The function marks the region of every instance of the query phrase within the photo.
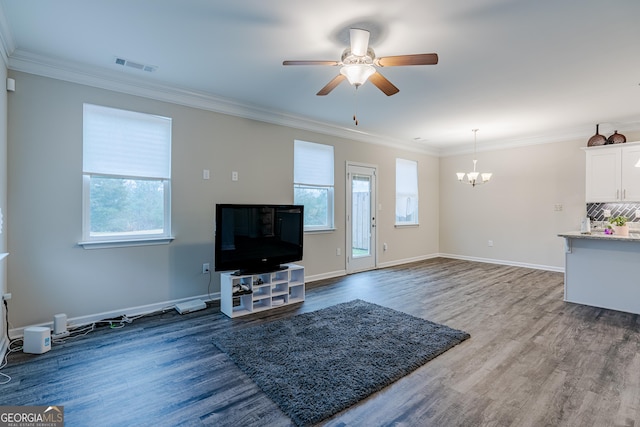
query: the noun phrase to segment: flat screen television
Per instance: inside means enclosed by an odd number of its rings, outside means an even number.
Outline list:
[[[214,263],[216,271],[227,271],[238,270],[237,274],[248,274],[275,271],[285,268],[281,264],[299,261],[303,258],[304,216],[304,207],[299,205],[227,204],[216,204],[215,233],[215,246]]]

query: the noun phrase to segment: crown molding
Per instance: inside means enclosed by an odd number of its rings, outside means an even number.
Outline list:
[[[468,154],[474,151],[473,143],[450,146],[429,146],[416,141],[407,141],[366,132],[356,129],[338,126],[291,114],[210,94],[153,82],[123,73],[66,61],[62,61],[13,48],[13,42],[4,19],[4,14],[0,4],[0,53],[8,69],[74,83],[214,112],[283,126],[304,131],[308,131],[346,139],[439,157],[448,157]],[[591,134],[585,132],[585,128],[582,126],[550,134],[537,135],[515,139],[497,139],[490,142],[484,142],[476,148],[478,152],[491,151],[584,139],[587,140]],[[624,122],[618,122],[610,125],[622,132],[637,132],[640,128],[640,123],[635,118]]]
[[[123,93],[224,114],[288,127],[301,130],[315,132],[332,136],[436,156],[439,154],[437,150],[382,135],[378,135],[354,129],[332,125],[304,117],[249,104],[203,92],[174,87],[124,74],[82,64],[62,61],[15,49],[8,58],[8,68],[12,70]]]
[[[584,141],[585,148],[589,138],[594,134],[586,132],[584,126],[577,126],[552,133],[518,138],[519,139],[498,139],[478,145],[476,152],[483,152],[494,151],[546,144],[561,143],[572,141]],[[627,133],[638,132],[640,129],[640,122],[635,118],[630,118],[629,120],[612,123],[601,123],[600,126],[605,128],[603,134],[613,133],[614,129],[622,133]],[[463,145],[457,145],[447,149],[439,149],[439,157],[447,157],[470,154],[474,152],[474,145],[472,143]],[[594,131],[590,128],[589,132]]]
[[[382,135],[378,135],[351,128],[337,126],[255,105],[245,103],[207,93],[169,86],[122,73],[76,63],[64,62],[12,48],[12,42],[2,23],[3,15],[0,7],[0,56],[7,56],[6,64],[8,69],[69,82],[185,106],[292,128],[372,144],[439,157],[448,157],[468,154],[475,152],[473,144],[456,145],[448,147],[439,147],[429,146],[416,141],[406,141]],[[477,147],[477,152],[502,150],[537,145],[587,139],[591,135],[585,135],[585,128],[581,126],[570,129],[565,129],[552,135],[538,135],[514,139],[497,139],[483,143]],[[640,124],[635,117],[623,122],[618,122],[610,125],[623,132],[636,132],[640,130]]]

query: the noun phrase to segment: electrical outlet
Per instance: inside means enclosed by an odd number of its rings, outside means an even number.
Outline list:
[[[232,181],[238,181],[238,172],[236,171],[232,171]]]
[[[210,272],[210,264],[208,263],[203,263],[202,266],[202,274],[206,274]]]
[[[336,251],[336,256],[340,256],[341,254],[341,248],[337,248]]]
[[[611,210],[607,209],[606,208],[603,212],[604,217],[607,218],[611,217]]]
[[[5,301],[7,301],[11,299],[12,298],[12,294],[10,293],[6,293],[2,295],[2,299]]]
[[[636,219],[640,219],[640,209],[637,209],[635,212],[635,217]]]
[[[493,240],[488,240],[488,247],[493,247],[494,243],[493,244]]]

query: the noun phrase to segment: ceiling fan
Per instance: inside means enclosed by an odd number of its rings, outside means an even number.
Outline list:
[[[376,67],[419,65],[434,65],[438,63],[438,55],[434,53],[392,56],[376,58],[374,51],[369,45],[370,32],[364,29],[350,28],[350,47],[345,48],[340,61],[308,60],[285,60],[282,65],[318,65],[341,66],[340,73],[319,91],[317,95],[322,96],[327,95],[344,80],[348,79],[349,83],[357,88],[369,80],[384,93],[389,96],[399,93],[399,89],[377,71]]]

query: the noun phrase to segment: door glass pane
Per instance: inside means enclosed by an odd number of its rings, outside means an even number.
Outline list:
[[[353,175],[352,184],[352,205],[351,209],[352,215],[352,257],[357,258],[371,255],[371,193],[371,182],[369,176]]]

